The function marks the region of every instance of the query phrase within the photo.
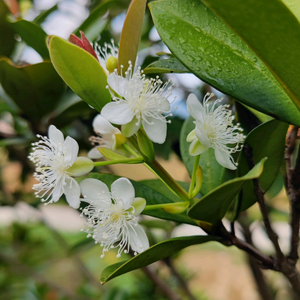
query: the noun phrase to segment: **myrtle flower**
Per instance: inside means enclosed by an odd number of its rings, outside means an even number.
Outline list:
[[[148,136],[153,142],[161,144],[165,142],[167,130],[167,122],[166,117],[170,116],[173,114],[163,115],[170,112],[170,104],[167,99],[172,93],[172,86],[168,80],[165,84],[159,79],[146,79],[140,68],[132,75],[132,65],[130,62],[128,70],[125,73],[125,77],[119,76],[116,70],[108,76],[108,86],[114,101],[107,104],[102,109],[101,114],[112,123],[122,125],[121,130],[124,136],[129,137],[135,134],[142,124]]]
[[[80,176],[91,171],[94,165],[92,161],[85,157],[77,157],[79,148],[77,142],[72,138],[68,136],[65,140],[62,132],[53,125],[50,125],[48,132],[49,137],[37,135],[37,137],[41,140],[33,144],[33,150],[29,157],[32,162],[36,164],[36,171],[34,174],[35,179],[40,183],[34,184],[33,189],[36,190],[35,195],[41,198],[43,202],[47,202],[47,204],[57,202],[64,193],[70,206],[78,209],[80,202],[80,190],[79,185],[72,176]]]
[[[112,150],[116,150],[117,146],[121,143],[125,141],[125,139],[122,135],[119,129],[110,124],[110,122],[108,121],[103,117],[99,114],[94,119],[93,123],[93,127],[94,131],[97,135],[96,137],[94,136],[90,138],[90,140],[95,147],[90,150],[88,154],[88,157],[92,159],[98,159],[102,157],[102,155],[99,151],[98,148],[100,147],[104,147],[108,148]]]
[[[82,201],[89,203],[87,207],[83,209],[83,214],[87,216],[87,228],[88,237],[92,236],[96,243],[98,243],[103,247],[102,258],[109,249],[119,247],[117,257],[120,257],[122,252],[127,253],[130,246],[136,254],[148,249],[149,245],[148,239],[144,231],[137,221],[137,217],[144,209],[146,202],[144,198],[135,198],[135,192],[134,188],[129,180],[125,178],[120,178],[111,184],[111,193],[105,184],[99,180],[89,178],[82,181],[80,185],[83,197]]]
[[[117,62],[118,58],[118,54],[119,50],[117,46],[115,46],[113,38],[110,44],[105,43],[103,48],[96,43],[95,48],[98,59],[98,60],[104,71],[108,74],[115,69]],[[111,69],[111,64],[116,65],[112,68]]]
[[[228,105],[216,105],[223,99],[219,99],[210,104],[209,101],[214,95],[209,93],[204,97],[203,106],[194,94],[190,94],[187,100],[188,111],[195,120],[196,128],[192,131],[191,131],[187,137],[187,142],[192,142],[189,148],[189,153],[194,156],[198,155],[204,152],[209,148],[213,148],[215,152],[215,157],[219,164],[226,168],[234,170],[236,169],[237,163],[235,163],[231,154],[241,150],[245,136],[241,133],[243,129],[239,127],[239,124],[235,125],[233,123],[234,117],[228,107]]]

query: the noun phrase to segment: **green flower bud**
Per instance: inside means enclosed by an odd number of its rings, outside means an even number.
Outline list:
[[[110,73],[115,72],[113,71],[117,68],[118,64],[118,59],[115,57],[112,56],[108,58],[106,62],[106,68]]]
[[[90,159],[86,157],[77,157],[73,165],[67,169],[67,172],[69,175],[74,177],[81,176],[90,172],[94,167],[94,162]]]

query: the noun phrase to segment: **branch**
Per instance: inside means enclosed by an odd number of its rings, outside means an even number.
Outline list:
[[[264,275],[261,270],[255,259],[253,259],[253,257],[248,254],[248,262],[257,285],[257,287],[260,293],[262,300],[274,300],[274,296],[272,295],[265,279]],[[246,212],[244,212],[241,216],[240,214],[239,222],[243,229],[243,233],[246,241],[249,244],[253,246],[252,235],[252,234],[249,228],[248,221]]]
[[[290,222],[291,230],[290,252],[288,258],[290,263],[295,266],[299,257],[298,253],[299,241],[300,219],[300,191],[299,193],[300,185],[300,147],[296,161],[294,170],[292,164],[293,153],[295,149],[297,137],[298,129],[297,127],[293,126],[287,136],[287,146],[285,155],[287,172],[287,177],[288,195],[290,200],[291,214],[291,218]]]
[[[161,289],[170,300],[180,300],[180,298],[170,289],[168,285],[159,278],[156,273],[152,271],[149,267],[143,267],[142,269],[143,271],[147,276],[149,278]]]
[[[169,257],[163,260],[164,262],[168,267],[173,275],[177,280],[180,285],[190,300],[197,300],[192,294],[190,291],[188,286],[185,281],[182,277],[177,271],[174,266],[170,258]]]
[[[267,269],[277,270],[275,267],[274,259],[262,253],[258,250],[248,243],[242,240],[241,240],[231,233],[227,231],[222,222],[219,226],[218,231],[221,237],[225,238],[229,243],[223,243],[228,246],[233,245],[234,245],[238,248],[246,252],[253,257],[259,262],[261,267]]]
[[[284,259],[284,256],[279,245],[278,241],[278,237],[271,225],[269,217],[267,208],[265,202],[264,196],[264,192],[261,187],[258,179],[253,179],[254,190],[260,209],[263,219],[264,224],[269,238],[273,244],[276,251],[277,257],[279,264],[279,266]],[[252,149],[249,145],[245,145],[243,150],[246,156],[249,168],[252,169],[255,165],[253,161],[252,154]]]

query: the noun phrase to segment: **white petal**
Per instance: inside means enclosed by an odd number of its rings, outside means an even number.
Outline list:
[[[62,182],[56,182],[56,186],[53,188],[51,201],[56,202],[59,200],[63,193]]]
[[[188,135],[186,139],[187,142],[191,142],[195,140],[196,139],[197,139],[195,131],[195,129],[191,131]]]
[[[167,112],[170,111],[170,102],[165,98],[164,97],[160,103],[160,108],[163,112]]]
[[[161,144],[165,142],[167,133],[167,125],[165,121],[151,117],[146,117],[147,119],[147,123],[144,119],[142,122],[144,128],[150,140],[154,141],[153,142]]]
[[[114,182],[112,183],[111,188],[112,197],[115,199],[121,199],[123,202],[124,208],[125,210],[131,207],[135,196],[135,191],[133,186],[131,182],[126,178],[119,178]]]
[[[56,146],[58,146],[60,144],[62,146],[64,142],[64,137],[62,132],[53,125],[50,125],[49,129],[48,130],[48,136],[52,143],[53,144]]]
[[[189,112],[193,118],[197,120],[197,119],[201,118],[202,114],[203,108],[202,104],[198,101],[197,97],[193,94],[190,94],[187,99],[187,107]]]
[[[215,148],[215,156],[218,163],[224,167],[229,169],[234,170],[237,168],[235,164],[232,162],[232,158],[229,152],[223,151],[219,148]]]
[[[131,122],[130,122],[126,124],[122,125],[121,129],[122,133],[125,137],[130,137],[136,133],[139,129],[141,125],[138,119],[134,116]]]
[[[189,148],[189,151],[190,155],[194,156],[199,155],[203,153],[210,148],[202,144],[201,143],[198,139],[195,139],[191,144]]]
[[[130,245],[133,251],[140,253],[148,249],[149,247],[149,241],[147,236],[145,232],[142,227],[138,224],[134,226],[134,224],[132,227],[128,226],[128,231],[130,238]]]
[[[63,146],[64,156],[65,156],[64,160],[65,164],[71,166],[75,161],[77,157],[79,149],[78,143],[72,138],[68,136],[64,142]]]
[[[204,129],[201,122],[196,122],[195,132],[197,137],[202,144],[208,147],[212,147],[212,145],[208,137],[207,133]]]
[[[107,81],[107,82],[111,89],[115,91],[116,93],[122,97],[124,97],[128,86],[128,80],[125,78],[121,76],[114,74],[116,73],[112,73],[108,76]]]
[[[106,119],[115,124],[121,125],[126,124],[130,122],[134,116],[134,112],[133,111],[126,103],[122,103],[118,101],[116,102],[111,102],[105,105],[102,110],[101,113]]]
[[[66,180],[65,181],[66,185],[64,185],[64,194],[66,195],[66,199],[70,206],[76,209],[79,208],[80,202],[80,189],[79,184],[76,182],[77,181],[69,176],[66,176]]]
[[[94,200],[101,199],[110,203],[111,203],[111,199],[109,190],[106,184],[105,185],[102,181],[92,178],[88,178],[83,180],[80,184],[81,192],[84,198],[83,201],[86,199],[90,200]]]
[[[109,122],[109,121],[99,114],[99,115],[96,116],[93,121],[93,127],[95,132],[102,134],[111,134],[111,135],[119,133],[120,131]]]
[[[88,157],[92,159],[99,159],[103,157],[103,156],[98,149],[98,146],[93,148],[88,152]]]
[[[144,82],[137,76],[133,76],[132,79],[128,81],[128,84],[125,96],[124,98],[130,100],[139,98],[144,89]]]

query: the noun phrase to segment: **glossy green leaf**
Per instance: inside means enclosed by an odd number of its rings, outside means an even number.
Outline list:
[[[143,184],[132,180],[131,181],[135,189],[135,196],[145,198],[147,202],[147,205],[151,205],[176,202],[178,201],[174,201],[174,198],[170,199],[158,192],[154,189]],[[185,223],[193,225],[196,225],[194,221],[187,217],[185,213],[179,214],[171,214],[164,211],[160,209],[160,210],[147,211],[144,214],[163,219],[169,220],[180,223]],[[87,176],[89,177],[98,179],[102,181],[110,187],[115,180],[119,178],[118,176],[110,174],[102,174],[92,173]],[[180,202],[183,200],[179,200]]]
[[[281,120],[300,126],[300,112],[281,85],[264,64],[240,38],[208,9],[201,1],[191,0],[164,0],[152,2],[149,4],[155,25],[162,39],[178,60],[202,80],[247,105]],[[244,15],[249,16],[248,11],[252,11],[251,22],[256,19],[257,9],[249,8],[243,13],[235,9],[240,19],[244,20]],[[241,7],[245,1],[220,1],[214,0],[220,7],[238,2]],[[266,25],[262,24],[255,31],[254,40]],[[276,45],[277,49],[279,41],[283,49],[288,49],[281,39],[276,38]],[[272,31],[260,42],[265,45],[270,45],[265,42],[267,37],[272,36]],[[290,68],[285,58],[280,58],[281,63]],[[247,23],[241,26],[242,30],[251,26]],[[272,1],[259,1],[263,3],[272,3]],[[228,14],[233,21],[237,19]],[[226,14],[232,10],[223,10]],[[294,80],[299,76],[294,73]],[[247,5],[252,5],[248,0]],[[296,33],[300,35],[299,29]],[[300,68],[297,66],[297,73]],[[264,20],[269,18],[265,16]]]
[[[103,106],[110,101],[111,97],[110,94],[106,88],[107,82],[107,77],[105,72],[102,68],[97,60],[90,54],[86,51],[58,37],[54,36],[50,38],[49,47],[51,60],[56,70],[69,87],[86,102],[100,112]]]
[[[298,79],[300,64],[299,47],[300,49],[300,28],[299,1],[287,0],[283,1],[279,0],[265,1],[257,0],[247,1],[233,0],[229,1],[215,0],[203,0],[203,2],[242,38],[271,71],[300,110],[300,87]],[[291,115],[286,119],[282,117],[278,119],[300,126],[300,115],[295,120]]]
[[[201,155],[199,165],[201,166],[203,173],[203,181],[200,193],[204,195],[211,191],[225,181],[231,178],[232,171],[228,170],[223,167],[217,162],[214,154],[214,150],[211,148],[205,152]],[[190,116],[184,123],[181,131],[180,140],[180,150],[183,161],[188,171],[190,176],[192,176],[192,174],[195,157],[189,154],[189,149],[190,143],[186,141],[187,135],[195,128],[194,119]]]
[[[220,238],[212,236],[189,236],[185,237],[174,238],[170,239],[157,244],[151,247],[145,251],[130,259],[126,261],[119,262],[104,269],[101,275],[100,281],[103,284],[116,277],[131,271],[141,268],[172,255],[181,250],[189,246],[199,244],[206,243],[212,241],[220,241]]]
[[[133,71],[136,60],[139,45],[141,37],[142,28],[145,11],[146,5],[147,0],[132,0],[127,12],[126,18],[123,27],[120,39],[119,53],[118,58],[118,66],[119,74],[121,69],[121,65],[123,65],[124,73],[127,69],[129,65],[128,62],[131,60]]]
[[[103,15],[107,12],[108,9],[114,6],[119,2],[115,0],[111,0],[100,4],[94,9],[93,10],[88,17],[73,33],[78,36],[80,35],[80,31],[83,31],[86,37],[91,41],[93,41],[97,39],[105,27],[107,23],[107,19],[102,19]]]
[[[144,73],[147,74],[151,74],[153,73],[157,74],[162,73],[190,73],[190,71],[175,58],[173,56],[172,58],[166,59],[162,59],[154,62],[149,65],[144,69]]]
[[[268,157],[268,159],[264,165],[264,170],[259,180],[261,186],[264,191],[268,190],[276,178],[282,161],[284,156],[285,142],[286,133],[288,128],[288,124],[276,120],[272,120],[260,125],[250,132],[244,143],[250,145],[252,149],[253,159],[254,163],[258,163],[263,157]],[[242,203],[241,210],[244,210],[253,205],[256,201],[256,196],[255,198],[253,183],[250,181],[243,186]],[[249,170],[246,158],[245,153],[241,152],[239,159],[238,172],[239,176],[245,175]]]
[[[14,36],[15,32],[14,31],[9,25],[7,21],[7,16],[10,15],[10,12],[3,0],[0,0],[0,56],[2,55],[6,56],[10,56],[14,48],[15,42]]]
[[[44,62],[23,67],[17,67],[9,60],[4,58],[0,60],[0,82],[4,90],[23,111],[28,116],[32,119],[38,121],[47,113],[48,113],[54,109],[65,90],[65,85],[58,75],[50,62]]]
[[[263,170],[263,166],[266,158],[264,158],[248,172],[245,176],[236,178],[225,183],[221,185],[207,194],[191,207],[187,214],[194,219],[210,223],[214,225],[218,223],[225,215],[228,209],[232,203],[234,199],[243,186],[244,182],[251,180],[260,176]]]
[[[15,32],[19,34],[23,41],[25,41],[27,45],[31,46],[34,49],[45,59],[49,59],[49,52],[46,43],[47,34],[44,31],[39,25],[33,23],[26,20],[21,19],[19,20],[10,22],[10,26],[15,30]]]

